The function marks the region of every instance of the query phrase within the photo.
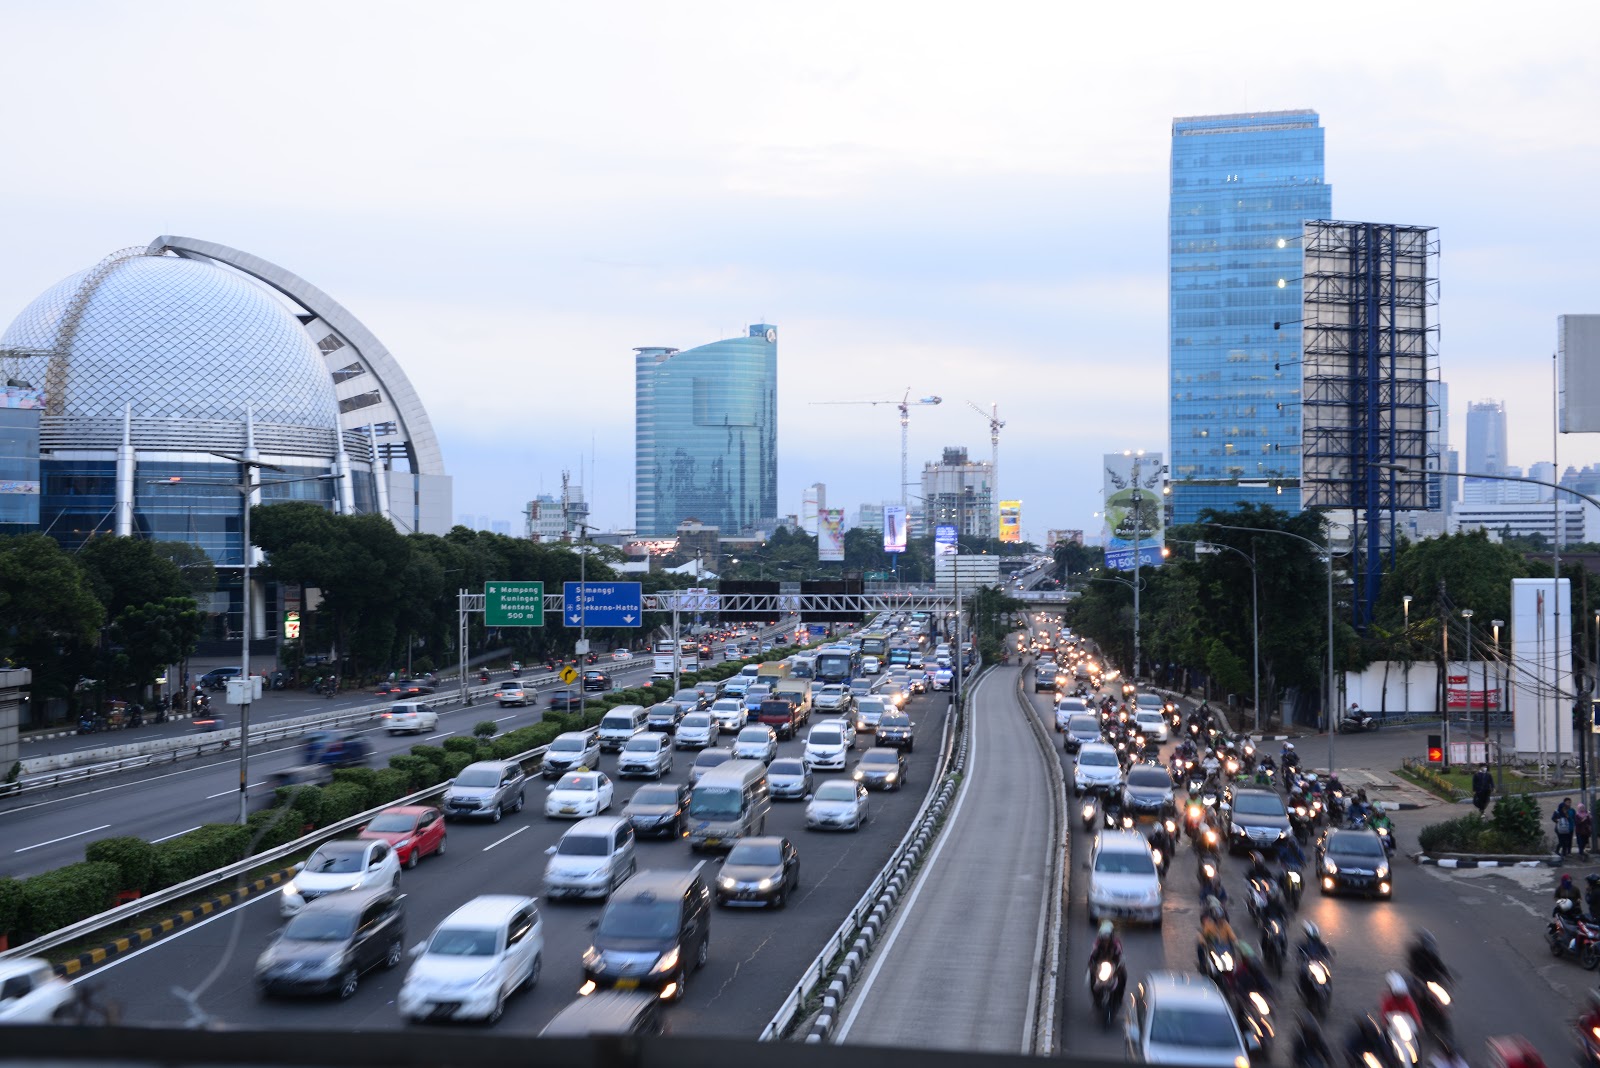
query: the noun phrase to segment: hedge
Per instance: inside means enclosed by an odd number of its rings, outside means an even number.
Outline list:
[[[447,779],[453,779],[468,766],[476,761],[477,757],[475,752],[470,753],[453,751],[446,755],[445,767],[444,772]]]
[[[275,791],[277,806],[294,808],[300,815],[301,823],[319,826],[323,823],[324,801],[321,787],[310,784],[299,784],[288,786],[278,787]]]
[[[103,911],[111,906],[120,875],[120,868],[114,862],[85,862],[65,866],[27,878],[21,883],[20,906],[17,929],[36,935],[51,932]]]
[[[389,757],[389,770],[406,776],[408,792],[414,792],[435,784],[441,781],[446,777],[443,770],[443,753],[440,749],[440,760],[437,764],[431,760],[416,755],[396,754]]]
[[[1537,801],[1523,795],[1507,795],[1497,799],[1491,819],[1485,820],[1475,812],[1453,819],[1425,826],[1419,833],[1419,846],[1424,853],[1448,852],[1487,855],[1530,855],[1548,852],[1548,845],[1541,825]]]
[[[443,749],[448,753],[459,753],[476,754],[478,743],[474,738],[460,737],[452,737],[444,740]],[[448,757],[446,763],[447,768],[449,764]]]
[[[409,751],[410,755],[424,759],[442,772],[444,764],[444,750],[438,746],[430,745],[413,745]]]
[[[337,782],[323,789],[324,803],[324,826],[330,825],[355,815],[371,807],[368,803],[368,789],[354,782]]]
[[[335,769],[333,773],[333,780],[334,784],[343,783],[351,783],[361,788],[364,797],[374,793],[377,770],[365,767]]]
[[[85,859],[90,862],[108,862],[118,867],[117,889],[123,891],[142,890],[149,882],[155,868],[155,847],[143,839],[132,836],[117,836],[100,839],[90,843],[85,849]]]
[[[243,859],[247,854],[250,836],[249,828],[233,824],[207,824],[185,834],[153,845],[155,852],[155,864],[147,892],[158,890],[187,881]]]
[[[293,807],[275,807],[256,812],[250,815],[246,824],[251,836],[251,853],[261,852],[289,843],[305,834],[305,824],[300,814]]]
[[[397,800],[416,791],[412,788],[410,775],[395,769],[389,768],[376,771],[374,775],[374,785],[369,797],[372,807]],[[436,785],[431,782],[424,786]]]
[[[0,938],[4,938],[17,929],[23,896],[22,883],[10,877],[0,877]]]

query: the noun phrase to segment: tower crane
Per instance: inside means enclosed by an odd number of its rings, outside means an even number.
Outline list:
[[[908,503],[907,487],[908,483],[908,439],[909,411],[911,406],[935,406],[942,403],[942,398],[938,396],[927,396],[914,401],[910,400],[911,388],[907,387],[903,397],[899,401],[891,400],[863,400],[810,402],[814,405],[894,405],[898,411],[901,430],[901,465],[900,502],[902,508],[906,508]]]
[[[999,494],[998,483],[998,466],[999,432],[1007,423],[998,417],[998,405],[993,403],[987,412],[972,401],[968,401],[969,407],[985,418],[989,424],[991,443],[991,477],[993,485],[993,495],[998,509]]]

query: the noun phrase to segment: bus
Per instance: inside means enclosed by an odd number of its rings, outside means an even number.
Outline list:
[[[881,631],[871,631],[861,635],[861,641],[860,652],[863,657],[868,656],[884,657],[887,646],[887,635]]]
[[[817,683],[847,683],[860,674],[860,653],[848,646],[828,646],[817,651],[815,673]]]

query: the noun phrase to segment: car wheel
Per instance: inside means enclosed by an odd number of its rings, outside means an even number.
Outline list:
[[[521,812],[525,803],[525,793],[519,792],[514,806],[513,807],[513,812]]]
[[[774,896],[772,900],[773,907],[777,909],[782,909],[786,907],[787,903],[787,894],[784,889],[780,889]]]
[[[414,869],[419,862],[421,854],[421,849],[417,846],[413,846],[409,853],[405,862],[404,867],[408,869]]]
[[[699,970],[705,966],[709,957],[709,935],[700,944],[696,954],[694,969]]]
[[[504,811],[504,806],[498,803],[493,810],[490,819],[491,823],[499,823],[503,817]]]
[[[358,987],[359,979],[358,971],[353,967],[349,967],[340,978],[338,993],[340,1000],[347,1000],[355,994]]]
[[[484,1019],[485,1025],[492,1025],[498,1022],[502,1018],[505,998],[503,990],[497,995],[494,1003],[489,1013]]]
[[[390,945],[384,960],[384,968],[391,969],[396,967],[403,961],[404,951],[402,940],[396,938]]]
[[[542,970],[542,955],[535,955],[522,984],[523,988],[530,989],[536,986]]]

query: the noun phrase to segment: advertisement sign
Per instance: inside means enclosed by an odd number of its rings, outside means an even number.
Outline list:
[[[883,546],[885,553],[904,553],[907,547],[907,535],[906,508],[898,505],[884,505]]]
[[[1001,500],[999,504],[999,540],[1004,543],[1017,543],[1021,542],[1020,523],[1020,510],[1023,503],[1019,500]]]
[[[841,562],[845,559],[844,548],[844,509],[818,509],[818,558],[820,562]]]
[[[940,524],[935,527],[935,544],[934,551],[936,556],[949,556],[956,555],[958,550],[958,528],[952,524]]]
[[[1470,690],[1470,708],[1476,711],[1499,710],[1499,695],[1496,679],[1487,680],[1488,686],[1497,688],[1485,688],[1486,682],[1479,669],[1472,672],[1472,686]],[[1456,673],[1453,665],[1448,677],[1448,704],[1453,709],[1469,709],[1469,692],[1467,672]]]
[[[1134,568],[1136,552],[1141,567],[1157,567],[1162,563],[1163,523],[1163,502],[1162,484],[1166,471],[1161,454],[1140,451],[1104,455],[1104,472],[1105,558],[1107,566],[1121,571]]]

